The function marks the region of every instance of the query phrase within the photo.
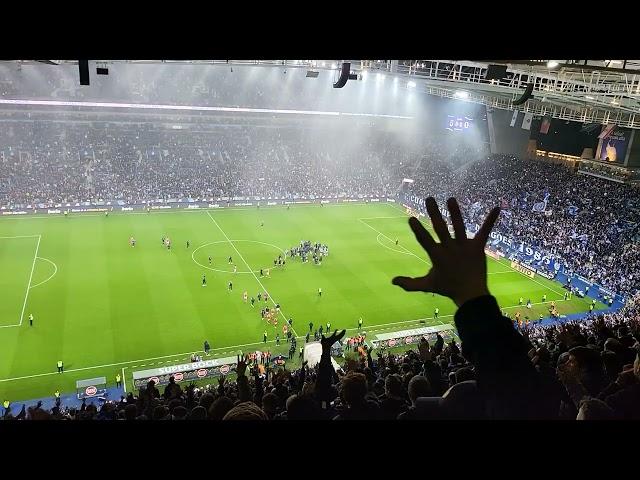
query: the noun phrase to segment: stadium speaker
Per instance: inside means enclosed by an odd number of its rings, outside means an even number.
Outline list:
[[[109,71],[108,68],[101,67],[97,67],[96,72],[99,75],[108,75]]]
[[[533,83],[529,83],[526,88],[525,91],[522,96],[512,102],[512,105],[521,105],[523,104],[531,98],[533,98],[532,94],[534,86],[534,84]]]
[[[350,75],[350,68],[351,64],[348,62],[344,62],[342,65],[341,73],[339,78],[338,79],[333,85],[334,88],[343,88],[346,84],[349,79]]]
[[[485,75],[485,80],[500,80],[506,77],[507,70],[507,65],[494,65],[490,64],[487,68]]]
[[[79,60],[78,65],[79,67],[80,85],[90,85],[89,77],[88,60]]]

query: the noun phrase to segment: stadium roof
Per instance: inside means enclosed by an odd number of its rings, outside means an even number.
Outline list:
[[[595,61],[557,60],[522,60],[518,61],[496,60],[476,61],[442,60],[414,60],[410,61],[399,61],[395,68],[397,74],[413,77],[413,81],[429,94],[481,103],[491,107],[511,110],[516,109],[538,115],[586,123],[612,123],[629,128],[640,128],[640,60],[599,60]],[[499,80],[486,80],[485,75],[489,64],[507,66],[506,78]],[[521,96],[529,83],[533,83],[533,98],[519,106],[514,106],[512,102]],[[368,68],[394,70],[393,62],[372,62]]]
[[[352,71],[360,74],[367,70],[397,76],[406,81],[405,86],[428,94],[483,104],[493,108],[512,110],[516,109],[539,116],[545,116],[588,124],[594,123],[603,124],[613,123],[623,127],[640,128],[640,60],[484,60],[480,61],[458,60],[346,60],[352,62]],[[341,60],[220,60],[200,61],[134,60],[125,63],[142,63],[236,65],[335,70],[337,75]],[[505,65],[508,69],[505,78],[498,80],[486,80],[485,75],[489,64]],[[533,98],[522,105],[514,106],[513,102],[521,96],[529,83],[533,83]],[[38,60],[47,64],[76,63],[78,61],[51,60]],[[95,61],[99,64],[120,63],[120,61]]]

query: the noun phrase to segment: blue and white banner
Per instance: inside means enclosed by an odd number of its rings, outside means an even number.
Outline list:
[[[494,247],[498,247],[504,250],[518,258],[519,257],[525,261],[544,265],[548,270],[556,272],[560,271],[562,267],[560,262],[555,256],[544,251],[530,246],[522,242],[517,241],[496,231],[490,232],[490,242]]]
[[[576,216],[578,213],[579,209],[578,207],[574,205],[570,205],[567,209],[567,214],[572,216]]]

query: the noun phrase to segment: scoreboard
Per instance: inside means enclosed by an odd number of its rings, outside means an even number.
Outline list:
[[[465,132],[472,128],[473,124],[473,118],[465,116],[456,116],[448,115],[447,118],[446,129],[453,132]]]

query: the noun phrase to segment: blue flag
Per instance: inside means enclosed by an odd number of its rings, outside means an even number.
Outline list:
[[[538,202],[533,205],[532,211],[537,212],[544,212],[546,208],[546,202]]]

